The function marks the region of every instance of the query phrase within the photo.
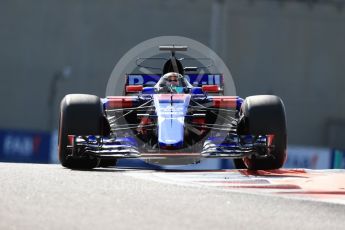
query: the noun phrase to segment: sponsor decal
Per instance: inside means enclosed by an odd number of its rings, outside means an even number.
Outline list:
[[[3,161],[28,162],[48,163],[50,156],[49,152],[50,148],[50,134],[42,132],[16,131],[0,131],[0,160]]]
[[[9,134],[4,136],[2,152],[7,156],[12,155],[26,156],[29,156],[33,154],[38,154],[39,148],[39,146],[41,142],[41,137],[37,135],[33,137],[34,136],[20,135],[13,134]]]
[[[190,75],[185,75],[186,79],[193,85],[195,86],[210,85],[216,85],[223,86],[223,78],[221,74],[188,74]],[[162,75],[156,75],[136,74],[130,74],[128,75],[127,76],[127,85],[138,85],[149,86],[153,86],[157,83],[161,76]]]
[[[284,166],[286,168],[298,168],[319,169],[327,169],[331,168],[331,153],[330,149],[326,148],[311,147],[297,146],[289,146],[288,149],[288,157],[286,162]]]

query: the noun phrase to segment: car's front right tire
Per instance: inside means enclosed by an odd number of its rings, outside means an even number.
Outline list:
[[[279,97],[272,95],[258,95],[256,96],[251,96],[246,98],[242,104],[240,114],[241,120],[237,131],[239,135],[263,135],[270,136],[272,143],[270,143],[272,147],[269,151],[269,156],[265,158],[256,158],[255,156],[238,159],[234,162],[236,168],[243,168],[245,167],[251,170],[260,170],[279,169],[283,166],[287,157],[287,134],[285,110],[283,102]],[[256,151],[263,151],[259,149]]]

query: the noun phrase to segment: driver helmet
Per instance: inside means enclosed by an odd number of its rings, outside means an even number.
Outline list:
[[[165,81],[166,86],[171,87],[175,87],[182,86],[181,83],[181,79],[184,77],[180,74],[175,72],[171,72],[166,74],[163,76],[163,78]]]

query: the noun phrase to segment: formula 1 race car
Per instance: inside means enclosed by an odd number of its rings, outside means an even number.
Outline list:
[[[65,167],[73,169],[91,169],[97,167],[105,167],[115,165],[118,159],[129,158],[139,158],[151,163],[176,165],[198,163],[204,158],[232,158],[236,168],[245,168],[253,170],[268,169],[277,169],[283,166],[286,159],[287,133],[286,128],[285,109],[282,101],[279,97],[272,95],[263,95],[251,96],[244,99],[237,96],[223,96],[224,80],[222,73],[203,73],[193,74],[198,67],[186,67],[182,65],[183,58],[177,58],[175,52],[180,51],[187,51],[187,46],[161,46],[160,50],[172,52],[159,74],[127,74],[124,89],[122,96],[110,96],[103,99],[93,95],[79,94],[70,94],[65,96],[61,103],[58,152],[61,164]]]

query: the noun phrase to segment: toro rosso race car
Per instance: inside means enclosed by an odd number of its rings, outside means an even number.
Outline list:
[[[263,95],[251,96],[244,99],[237,96],[223,96],[224,80],[222,73],[186,74],[197,69],[183,66],[182,59],[175,56],[176,51],[187,51],[187,46],[161,46],[160,50],[172,52],[159,74],[140,74],[141,81],[136,81],[137,75],[127,74],[127,78],[122,96],[110,96],[103,99],[93,95],[79,94],[70,94],[65,96],[61,103],[58,152],[61,164],[65,167],[73,169],[91,169],[97,167],[115,166],[117,159],[130,158],[139,158],[151,163],[177,165],[198,163],[204,158],[232,158],[236,168],[245,168],[253,170],[266,169],[277,169],[283,166],[286,159],[287,133],[284,105],[279,97],[271,95]],[[213,80],[210,85],[210,75]]]

